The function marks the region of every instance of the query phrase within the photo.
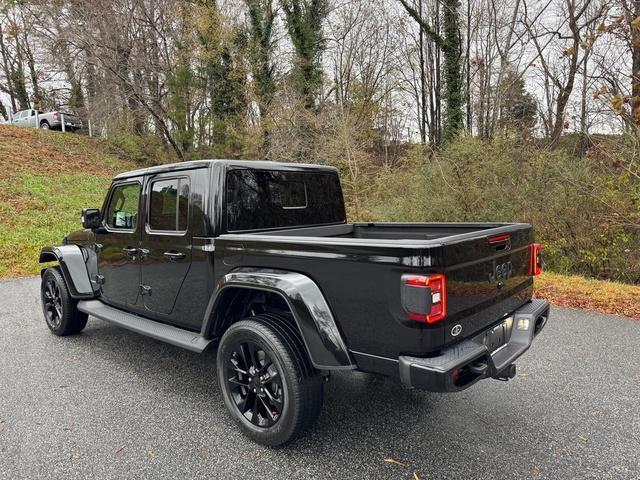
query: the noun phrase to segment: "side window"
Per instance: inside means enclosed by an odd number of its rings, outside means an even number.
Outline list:
[[[113,189],[107,211],[106,222],[109,227],[115,229],[126,229],[135,230],[137,223],[139,205],[140,189],[140,183],[134,183],[119,185]]]
[[[34,116],[35,116],[36,112],[35,110],[31,110],[31,114],[29,115]]]
[[[157,180],[151,183],[150,194],[148,224],[150,230],[161,231],[176,231],[183,232],[187,230],[188,222],[189,198],[189,193],[190,187],[188,178],[177,178]]]

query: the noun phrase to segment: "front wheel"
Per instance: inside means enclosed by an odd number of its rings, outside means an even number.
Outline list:
[[[232,325],[222,337],[217,354],[217,374],[225,405],[244,433],[258,443],[270,446],[278,446],[290,442],[310,426],[319,414],[322,405],[323,391],[323,380],[311,364],[297,328],[284,317],[270,313],[249,318]]]
[[[57,268],[48,268],[44,273],[42,277],[41,288],[41,298],[44,316],[48,327],[55,335],[62,336],[72,335],[80,332],[87,324],[88,315],[78,310],[75,302],[70,294],[65,281],[60,272]]]

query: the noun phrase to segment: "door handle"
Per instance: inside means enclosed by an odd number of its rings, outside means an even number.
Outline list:
[[[133,256],[137,254],[138,252],[138,248],[129,247],[126,247],[122,248],[122,250],[125,254],[129,256]]]
[[[175,261],[179,260],[184,259],[186,255],[184,253],[171,251],[166,251],[163,255],[171,261]]]

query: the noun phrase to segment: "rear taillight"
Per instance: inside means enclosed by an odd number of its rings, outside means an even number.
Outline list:
[[[409,318],[414,320],[431,324],[435,323],[444,319],[446,315],[446,304],[447,300],[446,285],[446,280],[444,274],[422,275],[414,275],[408,274],[402,276],[402,301],[403,307]]]
[[[537,243],[530,244],[530,256],[529,275],[536,276],[541,274],[542,270],[541,244]]]
[[[54,112],[53,114],[53,118],[56,122],[57,121],[60,119],[60,115],[59,112]]]

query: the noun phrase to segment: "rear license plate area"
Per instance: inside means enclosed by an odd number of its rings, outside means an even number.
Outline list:
[[[492,354],[498,349],[505,345],[506,340],[507,322],[505,321],[485,332],[483,339],[483,342],[491,354]]]

